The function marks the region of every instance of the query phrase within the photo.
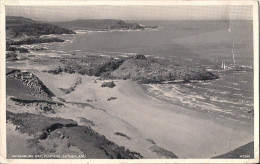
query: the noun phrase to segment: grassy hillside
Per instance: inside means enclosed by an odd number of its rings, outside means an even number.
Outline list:
[[[99,20],[95,19],[91,19],[85,20],[80,19],[78,20],[63,22],[52,22],[52,24],[60,26],[66,28],[74,30],[82,29],[86,30],[101,29],[106,29],[116,24],[119,20],[111,19],[103,19]]]
[[[7,37],[9,38],[13,38],[22,36],[26,35],[27,36],[36,36],[52,34],[71,34],[75,33],[71,30],[51,24],[40,22],[38,22],[28,18],[11,16],[7,16],[6,19],[6,25]]]

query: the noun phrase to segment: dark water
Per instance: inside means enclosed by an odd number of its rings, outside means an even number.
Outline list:
[[[70,41],[63,44],[57,43],[45,45],[48,48],[47,53],[51,53],[84,55],[88,54],[97,55],[120,56],[139,54],[152,55],[158,57],[166,58],[170,60],[175,60],[175,57],[181,58],[188,63],[196,65],[204,65],[213,69],[220,77],[218,80],[203,83],[181,84],[152,84],[149,89],[150,93],[191,109],[197,109],[211,113],[217,113],[232,119],[237,119],[242,120],[253,119],[253,71],[247,72],[224,71],[220,68],[223,60],[227,66],[233,64],[233,59],[232,48],[234,53],[236,64],[241,65],[253,66],[253,27],[251,21],[235,21],[231,22],[223,21],[192,21],[188,22],[182,21],[139,21],[138,23],[146,25],[156,25],[161,28],[157,30],[131,31],[109,31],[103,32],[99,31],[78,31],[79,33],[75,35],[65,35],[60,37]]]

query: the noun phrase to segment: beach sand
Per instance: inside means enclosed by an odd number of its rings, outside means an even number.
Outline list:
[[[66,101],[64,108],[60,108],[53,116],[72,119],[83,125],[91,126],[97,132],[105,136],[110,140],[133,151],[138,152],[146,158],[165,158],[169,157],[168,153],[172,152],[179,158],[210,158],[233,150],[238,147],[248,143],[253,140],[253,125],[248,124],[243,122],[239,122],[222,118],[214,118],[208,117],[207,113],[201,113],[189,110],[179,106],[155,98],[145,92],[144,86],[128,80],[115,80],[116,87],[112,88],[100,87],[104,81],[99,80],[95,77],[85,76],[74,74],[72,75],[64,73],[61,75],[56,75],[39,72],[34,73],[55,94]],[[79,77],[82,82],[76,86],[74,91],[70,92],[69,94],[61,93],[58,88],[62,86],[68,88],[72,86],[65,86],[65,83],[73,85]],[[116,97],[116,99],[108,101],[110,97]],[[155,146],[160,149],[154,149]]]

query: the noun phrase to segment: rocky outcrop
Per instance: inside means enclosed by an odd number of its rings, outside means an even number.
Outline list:
[[[17,51],[21,53],[28,53],[29,52],[28,49],[21,47],[17,47],[11,46],[7,43],[6,47],[6,51]]]
[[[69,59],[67,60],[65,59],[61,61],[64,63],[64,67],[59,67],[56,69],[47,71],[47,72],[55,74],[63,72],[70,73],[78,73],[82,75],[96,76],[97,77],[102,75],[105,76],[105,74],[106,74],[116,69],[123,63],[124,59],[119,59],[107,58],[91,56],[86,56],[88,57],[80,58]]]
[[[109,27],[109,29],[125,29],[129,30],[127,29],[134,30],[139,29],[143,29],[145,28],[140,25],[136,23],[127,23],[121,20],[119,21],[114,25]]]
[[[144,59],[145,60],[146,59],[145,55],[139,54],[138,54],[132,58],[137,59]]]
[[[109,101],[116,100],[118,98],[116,97],[110,97],[106,100]]]
[[[117,23],[109,27],[108,29],[116,29],[131,30],[137,30],[152,29],[156,29],[159,27],[157,26],[141,26],[140,24],[136,23],[128,23],[124,21],[120,20]]]
[[[6,46],[7,51],[18,51],[21,53],[27,53],[28,51],[29,50],[21,47],[18,47],[19,45],[28,44],[48,43],[53,42],[64,42],[64,40],[56,38],[40,38],[41,35],[60,34],[76,34],[73,31],[65,28],[50,24],[41,22],[34,21],[30,19],[22,17],[8,16],[6,18],[6,33],[7,37]]]
[[[17,41],[12,41],[14,40],[7,41],[7,44],[10,45],[25,45],[34,44],[43,43],[58,42],[64,42],[64,40],[57,38],[40,38],[37,37],[33,38],[28,38]]]
[[[32,107],[37,111],[39,112],[37,113],[55,113],[55,111],[63,106],[64,106],[64,104],[57,102],[52,101],[38,100],[25,100],[11,97],[10,99],[15,102],[16,105],[23,106],[28,106]]]
[[[100,86],[103,87],[114,88],[116,86],[114,82],[112,81],[110,82],[105,82]]]
[[[7,82],[7,87],[12,87],[8,85],[11,85],[13,79],[14,80],[19,81],[23,85],[28,88],[31,89],[26,92],[30,92],[30,94],[36,97],[42,98],[47,100],[51,100],[51,96],[52,98],[54,95],[43,83],[40,79],[33,74],[29,72],[23,72],[19,70],[11,70],[13,71],[9,71],[6,75]],[[18,87],[16,86],[11,86],[14,87]]]
[[[6,55],[6,61],[17,61],[18,60],[17,55],[13,52],[7,52]]]
[[[187,82],[191,80],[210,80],[215,79],[218,77],[217,76],[210,72],[209,72],[202,68],[193,67],[189,66],[178,66],[170,67],[163,65],[160,64],[153,60],[148,59],[144,59],[132,58],[131,59],[125,60],[123,64],[117,69],[115,71],[111,72],[110,76],[111,78],[120,79],[131,79],[140,83],[145,83],[143,84],[152,83],[159,83],[164,81],[183,80]]]
[[[181,80],[188,82],[191,80],[213,80],[219,77],[203,68],[188,66],[178,66],[180,65],[171,66],[158,62],[152,58],[147,59],[144,55],[138,55],[133,57],[116,59],[110,58],[111,59],[99,57],[88,56],[83,59],[75,59],[63,60],[64,66],[63,68],[59,68],[55,70],[48,71],[58,73],[62,72],[73,73],[78,73],[84,75],[96,76],[105,79],[130,79],[137,82],[145,84],[152,83],[158,83],[166,81]]]
[[[77,79],[77,80],[73,85],[73,86],[67,89],[63,88],[59,88],[60,90],[66,94],[68,94],[75,90],[76,87],[80,84],[81,84],[81,78]]]
[[[59,67],[55,68],[57,69],[49,70],[43,70],[43,72],[51,73],[52,74],[56,75],[62,73],[64,71],[62,67],[61,69],[60,65]]]

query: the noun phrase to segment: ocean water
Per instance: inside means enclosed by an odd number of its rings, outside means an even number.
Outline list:
[[[106,55],[121,54],[133,54],[137,53],[141,54],[158,56],[163,57],[172,57],[177,56],[189,59],[204,59],[214,63],[222,61],[219,60],[224,60],[228,64],[233,63],[232,54],[233,42],[234,44],[234,51],[237,63],[240,64],[253,65],[253,27],[251,21],[237,21],[233,22],[221,21],[193,21],[189,22],[183,21],[138,21],[138,23],[146,25],[156,25],[161,28],[158,30],[154,30],[118,31],[106,31],[108,32],[100,31],[80,31],[77,35],[69,36],[64,35],[63,38],[67,40],[72,40],[73,44],[65,44],[55,45],[50,48],[53,50],[62,50],[66,52],[77,53],[81,52],[84,53],[98,53]],[[228,29],[230,26],[230,33]]]
[[[139,54],[150,55],[156,57],[164,58],[174,62],[177,60],[185,61],[181,64],[204,66],[219,75],[220,79],[211,81],[190,83],[182,84],[184,83],[152,84],[147,86],[149,93],[157,97],[188,108],[188,109],[197,110],[208,113],[211,115],[217,115],[236,120],[253,120],[253,71],[246,72],[228,71],[221,70],[221,64],[223,60],[228,67],[234,63],[232,51],[234,54],[236,64],[253,67],[253,28],[252,21],[135,21],[143,25],[156,25],[161,28],[155,30],[117,31],[86,31],[82,30],[78,31],[76,35],[66,35],[58,36],[68,41],[64,43],[59,43],[45,44],[44,47],[48,49],[44,51],[47,55],[55,53],[62,55],[74,54],[79,55],[124,56],[129,56]]]

